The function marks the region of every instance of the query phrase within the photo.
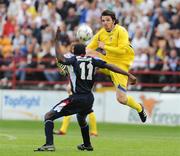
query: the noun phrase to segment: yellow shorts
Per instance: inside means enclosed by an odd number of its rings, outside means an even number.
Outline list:
[[[128,76],[116,73],[111,71],[107,69],[100,69],[99,71],[105,74],[110,76],[112,81],[116,88],[118,88],[123,91],[126,92],[127,88],[128,78]]]
[[[108,56],[110,57],[107,57],[103,55],[99,55],[100,58],[108,63],[113,64],[122,69],[123,70],[128,72],[132,63],[133,63],[134,59],[134,52],[132,48],[130,47],[132,46],[128,46],[126,50],[126,53],[123,55],[117,56],[117,58],[112,57]],[[128,80],[128,76],[116,73],[111,71],[107,69],[101,69],[99,70],[105,74],[109,75],[115,86],[117,88],[124,92],[126,92],[127,88]]]

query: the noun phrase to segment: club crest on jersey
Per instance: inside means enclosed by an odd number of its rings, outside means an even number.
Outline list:
[[[112,36],[110,36],[110,42],[112,42]]]

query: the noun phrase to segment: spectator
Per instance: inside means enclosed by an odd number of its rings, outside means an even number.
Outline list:
[[[7,7],[7,14],[8,16],[12,16],[17,17],[18,16],[18,12],[21,6],[21,2],[16,0],[11,0],[11,4],[10,2],[8,9]]]
[[[36,69],[37,67],[38,61],[38,57],[37,52],[38,54],[40,50],[38,46],[34,46],[33,44],[29,44],[28,47],[28,52],[26,60],[27,58],[27,64],[26,69]],[[26,74],[25,76],[25,80],[35,80],[38,78],[35,76],[39,74],[35,72],[30,72],[27,70],[25,74]]]
[[[25,37],[21,32],[21,30],[17,27],[16,27],[14,36],[13,36],[12,40],[13,48],[17,48],[23,43],[25,43]]]
[[[128,31],[130,39],[132,40],[132,38],[134,38],[135,33],[138,26],[137,27],[138,23],[138,19],[137,16],[133,16],[132,19],[131,23],[128,25]]]
[[[6,8],[4,4],[0,4],[0,35],[4,34],[3,33],[3,28],[4,24],[6,21],[6,16],[7,16],[6,12]]]
[[[56,9],[54,5],[53,5],[51,9],[50,16],[50,22],[49,22],[51,27],[52,27],[55,32],[56,29],[59,25],[62,20],[61,16],[56,12]]]
[[[2,71],[3,61],[4,61],[3,58],[2,52],[0,47],[0,79],[2,79],[4,74],[4,72]]]
[[[37,23],[33,22],[32,22],[30,26],[30,28],[32,31],[32,36],[36,38],[38,42],[38,44],[41,44],[42,40],[42,37],[41,30],[37,25]]]
[[[49,81],[47,82],[53,82],[58,80],[59,78],[59,72],[56,70],[53,69],[56,68],[56,62],[54,58],[55,57],[51,55],[50,50],[51,46],[50,41],[49,43],[45,43],[47,44],[45,45],[43,53],[44,53],[43,58],[42,56],[41,61],[39,66],[42,70],[43,68],[43,73],[46,79],[47,80]]]
[[[1,84],[2,82],[3,86],[7,86],[9,87],[11,86],[11,82],[9,83],[8,84],[8,80],[12,80],[12,76],[13,72],[12,69],[14,66],[13,57],[12,53],[8,53],[2,58],[4,58],[2,64],[1,63],[1,68],[4,72],[3,73],[3,78],[1,80]]]
[[[101,10],[97,7],[98,5],[97,0],[93,1],[90,5],[90,7],[87,13],[87,23],[92,26],[92,28],[96,30],[100,28],[100,22]]]
[[[5,56],[10,54],[8,53],[12,53],[13,49],[12,45],[11,44],[11,40],[8,36],[4,35],[2,36],[0,36],[0,45],[2,52],[3,57],[5,57]]]
[[[54,32],[57,26],[61,25],[64,30],[61,35],[64,51],[68,51],[69,47],[69,43],[75,40],[74,35],[76,32],[77,27],[79,23],[86,23],[90,25],[95,33],[100,27],[100,12],[105,9],[110,9],[115,12],[117,19],[120,23],[120,24],[128,29],[129,35],[136,53],[138,53],[136,57],[137,60],[142,59],[144,63],[147,57],[147,68],[143,62],[143,70],[151,71],[152,70],[160,70],[158,63],[160,61],[164,61],[165,58],[170,56],[168,52],[175,49],[178,57],[180,56],[180,13],[180,2],[169,0],[155,0],[157,1],[149,0],[127,1],[113,0],[115,1],[107,0],[77,0],[79,1],[71,0],[45,0],[47,1],[41,0],[16,0],[6,1],[4,0],[4,4],[0,3],[0,48],[2,57],[5,58],[18,57],[13,55],[13,51],[19,51],[27,60],[25,69],[32,68],[36,70],[41,67],[38,62],[34,63],[38,58],[43,56],[42,49],[44,50],[44,45],[47,43],[51,43],[50,54],[54,56],[54,48],[52,43]],[[30,73],[28,69],[25,73],[25,80],[32,79],[43,80],[45,79],[43,73],[38,73],[34,71]],[[152,82],[164,82],[167,76],[162,76],[156,75],[160,77],[152,76]],[[8,58],[0,68],[8,67]],[[7,79],[11,78],[10,73]],[[9,66],[14,66],[10,62]],[[50,65],[50,61],[46,63]],[[137,66],[136,62],[133,66]],[[19,64],[17,68],[21,68]],[[106,79],[102,77],[98,79]],[[17,71],[23,71],[18,69],[17,69]],[[137,70],[141,70],[138,67]],[[141,57],[139,53],[141,53]]]
[[[147,64],[148,58],[146,54],[147,53],[144,53],[143,49],[139,48],[137,49],[136,50],[134,61],[134,63],[132,67],[133,72],[134,71],[139,71],[137,70],[144,71],[147,69]],[[145,82],[146,78],[146,75],[141,74],[137,74],[139,75],[137,76],[139,81],[141,82]],[[141,85],[137,85],[139,86],[135,86],[137,87],[135,88],[139,90],[143,88],[142,87]]]
[[[49,26],[47,26],[42,32],[42,43],[49,42],[51,42],[53,38],[53,29]]]
[[[180,71],[180,64],[179,66],[180,61],[178,55],[177,57],[177,53],[176,49],[172,49],[169,54],[169,56],[166,56],[164,61],[163,70],[166,71],[170,71],[175,72]],[[170,84],[173,83],[175,84],[179,82],[178,81],[180,77],[178,75],[174,74],[172,75],[167,75],[165,78],[165,82]],[[177,89],[176,86],[165,86],[163,89],[163,91],[172,90],[170,91],[175,91]]]
[[[136,28],[136,32],[134,38],[132,40],[132,46],[134,49],[136,54],[138,48],[144,49],[143,50],[143,51],[148,47],[148,43],[147,39],[143,36],[143,31],[142,33],[141,27],[137,26]]]
[[[56,9],[57,13],[61,16],[62,19],[65,19],[67,15],[65,8],[64,10],[64,5],[62,0],[57,0],[56,3]]]
[[[79,24],[79,17],[80,16],[76,15],[76,12],[74,8],[72,7],[70,8],[69,8],[67,16],[65,20],[65,22],[67,26],[67,30],[73,31],[75,27]]]
[[[81,6],[79,8],[79,17],[80,15],[79,20],[80,24],[88,22],[87,21],[88,16],[87,18],[89,7],[90,7],[90,3],[86,0],[84,1],[83,1]]]
[[[26,59],[25,59],[26,57],[20,50],[17,46],[14,51],[14,55],[13,58],[14,56],[14,61],[16,68],[17,68],[16,73],[17,78],[21,81],[24,81],[26,77],[24,76],[26,76],[25,73],[25,69],[27,65],[26,64]]]
[[[148,48],[148,51],[147,55],[148,53],[147,67],[146,71],[151,71],[149,72],[154,71],[161,71],[162,67],[163,67],[163,63],[161,59],[156,55],[156,49],[154,48],[150,48],[152,47]],[[148,73],[148,78],[146,78],[145,82],[150,83],[159,83],[159,75],[155,74],[151,74],[149,75]]]
[[[67,18],[69,8],[75,8],[76,6],[76,4],[74,4],[71,2],[70,1],[66,0],[63,2],[62,0],[58,0],[56,3],[57,9],[56,7],[57,12],[61,15],[62,19],[66,19],[66,16]]]
[[[60,41],[62,46],[67,47],[69,44],[70,46],[70,39],[68,34],[67,33],[67,28],[65,23],[63,21],[60,26],[61,32],[60,37]]]
[[[13,16],[8,16],[5,23],[4,22],[3,31],[3,35],[10,37],[12,37],[14,35],[15,31],[16,23],[15,22],[15,18],[14,20]]]
[[[176,30],[175,32],[174,30],[173,37],[174,47],[178,49],[179,54],[177,55],[180,55],[180,30]]]
[[[156,32],[155,36],[156,34],[156,37],[163,37],[166,32],[170,27],[170,24],[168,23],[163,15],[162,15],[158,17],[159,23],[157,26]]]

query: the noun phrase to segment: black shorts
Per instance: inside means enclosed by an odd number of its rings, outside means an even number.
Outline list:
[[[56,119],[63,116],[69,116],[67,115],[77,114],[77,113],[84,116],[85,115],[89,114],[89,113],[93,112],[92,108],[94,100],[94,97],[92,93],[88,93],[90,94],[75,94],[71,95],[67,98],[63,100],[56,105],[54,106],[52,110],[54,115],[54,119]]]

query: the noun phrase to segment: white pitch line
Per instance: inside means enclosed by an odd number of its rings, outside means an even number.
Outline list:
[[[17,138],[15,136],[7,134],[4,134],[0,133],[0,137],[3,136],[3,137],[7,137],[9,141],[10,140],[16,140]]]

